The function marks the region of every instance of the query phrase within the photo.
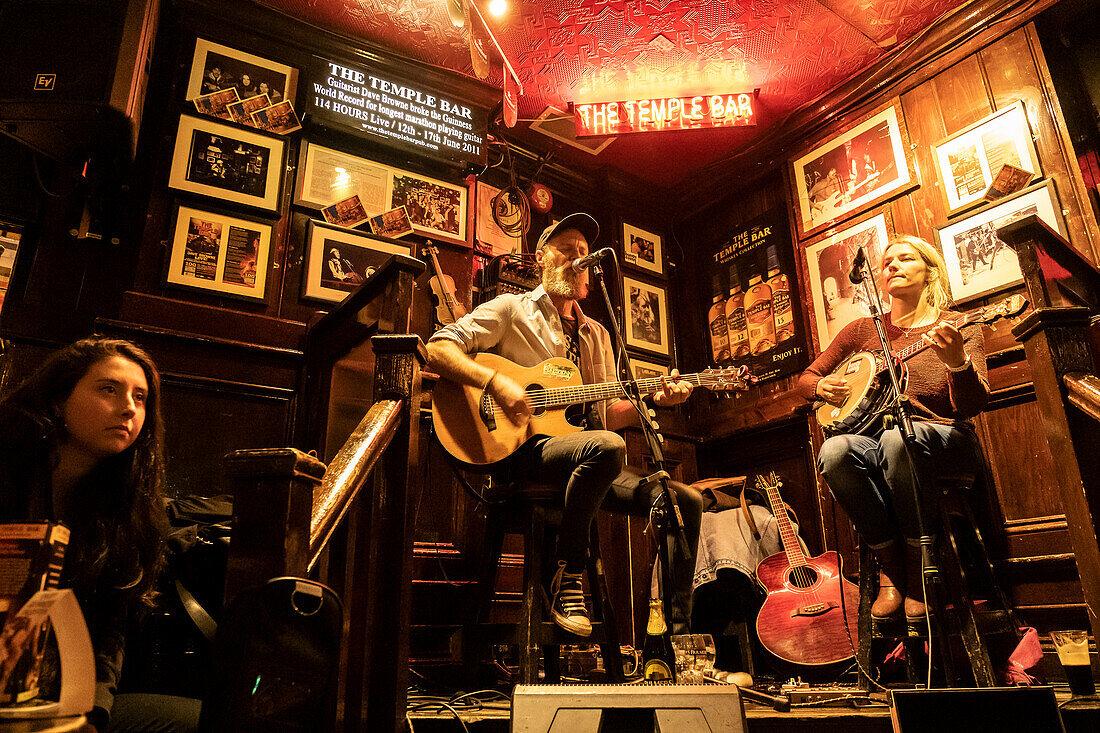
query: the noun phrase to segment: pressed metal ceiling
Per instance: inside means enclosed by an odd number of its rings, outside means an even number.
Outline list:
[[[613,165],[664,187],[684,181],[694,170],[766,137],[767,129],[804,104],[818,98],[931,24],[939,16],[964,4],[962,0],[511,0],[509,12],[499,20],[484,14],[520,78],[524,92],[519,102],[520,128],[550,105],[565,110],[570,103],[615,100],[639,97],[758,90],[758,127],[640,134],[619,137],[596,158],[564,149],[559,155],[583,165]],[[262,0],[266,5],[335,32],[383,46],[404,56],[473,76],[465,30],[453,27],[444,0]],[[494,52],[489,83],[502,87],[501,63]],[[555,147],[547,138],[539,144]]]

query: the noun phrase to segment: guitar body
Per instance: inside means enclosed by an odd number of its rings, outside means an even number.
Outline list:
[[[757,578],[768,594],[757,616],[756,629],[761,644],[775,656],[793,664],[815,666],[834,664],[852,658],[858,626],[859,593],[857,585],[842,577],[838,552],[830,551],[805,561],[804,567],[792,568],[786,552],[776,553],[763,560],[757,568]],[[848,620],[846,627],[839,596],[843,593]],[[800,575],[812,579],[809,584],[800,579]],[[808,569],[810,573],[802,574],[802,568]]]
[[[841,404],[825,403],[817,409],[816,416],[824,432],[829,436],[841,434],[875,434],[880,424],[880,411],[886,401],[889,377],[886,371],[886,363],[882,352],[861,351],[854,354],[840,364],[832,374],[846,379],[850,390],[848,396]],[[907,374],[903,363],[899,370],[899,377],[904,390]]]
[[[489,413],[482,404],[483,390],[441,379],[433,389],[432,404],[433,424],[440,443],[457,461],[476,466],[483,466],[503,460],[534,435],[565,435],[583,429],[568,422],[565,407],[536,409],[527,426],[519,427],[498,411]],[[531,394],[550,388],[582,385],[580,370],[565,358],[550,358],[533,367],[523,368],[503,357],[488,352],[475,355],[475,361],[515,380]]]

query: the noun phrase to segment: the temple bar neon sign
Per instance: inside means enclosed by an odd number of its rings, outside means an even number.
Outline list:
[[[706,95],[578,104],[574,105],[576,137],[584,137],[660,131],[755,125],[755,95],[750,92],[715,95]]]

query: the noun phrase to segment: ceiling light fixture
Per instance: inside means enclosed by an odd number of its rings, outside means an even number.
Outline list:
[[[507,12],[508,8],[507,0],[491,0],[488,7],[490,14],[496,17],[501,17]]]

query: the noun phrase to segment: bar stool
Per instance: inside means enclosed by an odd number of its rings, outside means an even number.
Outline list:
[[[980,687],[993,687],[998,682],[989,651],[989,641],[995,635],[1008,635],[1012,638],[1004,657],[1019,640],[1019,624],[1010,603],[999,582],[967,496],[984,485],[985,472],[980,468],[978,472],[961,472],[942,476],[937,480],[939,528],[935,550],[944,589],[945,617],[938,622],[945,624],[949,635],[960,639],[967,656],[974,684]],[[863,675],[871,666],[871,647],[874,639],[900,639],[905,647],[908,678],[915,683],[919,677],[914,661],[920,643],[928,639],[925,624],[911,625],[904,621],[873,621],[869,611],[877,588],[877,564],[869,547],[860,545],[860,573],[859,654],[861,684],[868,690],[871,684]],[[958,681],[950,648],[942,654],[945,674],[950,685]],[[976,601],[975,589],[986,597]]]
[[[561,489],[557,485],[526,484],[501,492],[505,498],[489,507],[486,520],[487,534],[480,562],[476,600],[474,643],[465,644],[464,656],[468,663],[488,643],[517,645],[519,653],[519,684],[538,683],[540,651],[544,657],[545,683],[560,682],[559,654],[561,645],[591,642],[598,643],[609,682],[624,682],[624,673],[617,629],[604,575],[596,523],[592,522],[586,571],[592,602],[592,635],[586,639],[572,635],[556,626],[549,618],[550,601],[545,590],[556,569],[551,563],[554,556],[553,548],[561,518]],[[504,538],[507,533],[522,533],[524,548],[523,597],[520,623],[501,626],[487,624]]]

